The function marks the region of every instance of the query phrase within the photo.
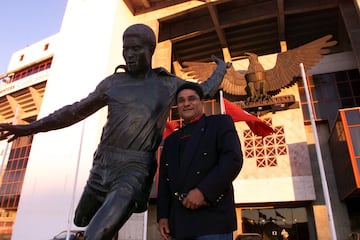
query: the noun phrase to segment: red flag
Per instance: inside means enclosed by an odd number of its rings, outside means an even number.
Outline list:
[[[260,136],[264,137],[273,133],[274,133],[274,130],[266,123],[260,119],[253,115],[247,112],[240,107],[235,104],[224,98],[223,98],[225,109],[226,114],[230,115],[232,118],[234,122],[243,121],[245,121],[253,133],[259,136]]]
[[[167,121],[166,124],[162,139],[164,140],[165,139],[179,127],[179,123],[176,121]]]

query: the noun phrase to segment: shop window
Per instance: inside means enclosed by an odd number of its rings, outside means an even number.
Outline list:
[[[282,208],[260,209],[241,209],[242,223],[242,229],[243,233],[257,233],[261,235],[262,239],[283,240],[283,236],[285,232],[288,234],[288,239],[310,239],[309,228],[309,224],[311,224],[308,219],[306,207],[299,207],[297,208]]]

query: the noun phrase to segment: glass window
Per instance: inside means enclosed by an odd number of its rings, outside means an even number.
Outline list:
[[[351,86],[355,96],[360,96],[360,81],[352,81],[351,84]]]
[[[316,102],[318,103],[313,103],[313,105],[315,112],[312,114],[314,114],[314,118],[317,119],[323,119],[327,117],[326,115],[326,111],[323,111],[322,111],[324,107],[324,104],[321,102]],[[325,116],[324,113],[325,112]]]
[[[311,94],[311,100],[313,101],[317,101],[322,98],[321,89],[319,88],[312,87],[310,88]]]
[[[360,74],[358,69],[352,69],[354,70],[349,70],[348,73],[349,78],[352,79],[358,79],[360,78]]]
[[[242,217],[242,229],[244,233],[257,233],[261,235],[263,239],[283,239],[282,235],[286,231],[289,235],[288,239],[310,239],[309,234],[309,225],[307,213],[306,208],[287,208],[259,209],[251,208],[253,209],[244,209],[241,211]]]
[[[330,100],[337,99],[338,97],[336,89],[334,85],[325,85],[323,86],[322,87],[322,91],[324,100]]]
[[[337,99],[331,101],[326,104],[327,108],[326,110],[327,112],[327,119],[329,120],[330,126],[333,126],[334,122],[335,123],[338,113],[338,111],[334,111],[334,109],[340,109],[341,107]]]
[[[351,110],[345,111],[346,120],[349,126],[350,125],[360,124],[360,114],[359,109],[354,109],[356,110]]]
[[[360,106],[360,97],[356,98],[355,97],[356,106]]]
[[[36,73],[43,70],[50,68],[52,60],[52,58],[51,58],[37,64],[35,64],[27,68],[23,69],[18,72],[17,71],[14,75],[14,81]]]
[[[350,127],[349,129],[352,143],[353,147],[353,149],[355,156],[360,156],[360,126],[358,127]]]
[[[337,86],[338,92],[340,97],[347,97],[351,95],[351,91],[350,87],[348,83],[338,83]]]
[[[341,72],[336,72],[335,74],[336,80],[337,82],[346,81],[347,77],[347,76],[345,71],[339,71]]]
[[[20,192],[26,169],[26,167],[32,142],[32,136],[19,137],[21,138],[16,139],[12,145],[11,153],[9,157],[7,165],[2,182],[0,186],[0,197],[4,200],[0,204],[0,208],[13,209],[17,209],[18,200]]]
[[[302,108],[303,114],[305,120],[309,120],[310,118],[310,114],[308,108],[308,104],[306,103],[307,104],[302,104]]]
[[[343,98],[345,99],[341,99],[342,108],[350,108],[355,106],[354,99],[352,98]]]
[[[304,88],[299,88],[300,99],[302,103],[306,103],[307,102],[305,90]]]
[[[348,108],[360,106],[360,77],[358,69],[352,69],[354,70],[343,71],[316,75],[307,77],[309,83],[313,83],[314,88],[309,92],[310,96],[310,100],[314,110],[314,116],[316,121],[325,120],[329,121],[331,129],[337,115],[338,109],[343,108]],[[307,101],[302,81],[299,81],[298,87],[299,87],[300,100],[302,105],[302,109],[305,121],[310,121],[310,116],[306,105]]]

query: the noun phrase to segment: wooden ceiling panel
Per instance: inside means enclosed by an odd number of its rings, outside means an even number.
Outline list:
[[[281,0],[200,0],[205,4],[192,9],[159,19],[159,41],[171,40],[173,44],[173,61],[211,61],[211,54],[222,57],[222,48],[228,49],[233,59],[240,58],[245,51],[253,52],[259,55],[263,55],[281,52],[280,43],[286,42],[285,49],[292,49],[328,34],[332,34],[339,44],[331,48],[332,53],[351,49],[341,15],[339,13],[339,0],[293,0],[289,1]],[[175,5],[187,1],[133,0],[124,0],[135,15]]]
[[[42,82],[33,86],[25,88],[7,95],[0,98],[0,118],[2,122],[6,122],[10,123],[14,121],[14,116],[17,111],[17,121],[27,122],[35,120],[38,114],[44,93],[45,92],[46,82]]]
[[[178,4],[188,1],[189,0],[124,0],[125,4],[126,4],[133,15],[137,15],[141,14],[160,9],[164,8]]]
[[[162,32],[159,35],[159,42],[169,39],[175,40],[180,37],[182,39],[184,38],[180,36],[185,36],[189,34],[193,35],[196,34],[200,34],[208,32],[214,30],[214,25],[212,24],[212,20],[209,12],[206,8],[202,8],[197,11],[190,12],[173,19],[169,19],[165,21],[160,19],[160,27],[159,32]]]
[[[341,21],[338,10],[336,8],[323,10],[313,11],[297,14],[290,15],[285,18],[286,39],[288,42],[288,48],[290,49],[295,48],[308,42],[324,36],[328,34],[332,34],[336,40],[338,37],[338,28]]]
[[[280,41],[286,41],[288,50],[299,46],[328,34],[332,34],[335,40],[348,39],[344,34],[342,18],[338,15],[338,0],[317,0],[313,1],[295,0],[291,1],[275,0],[234,0],[232,1],[210,1],[201,7],[189,10],[185,13],[167,17],[159,20],[159,41],[171,40],[173,44],[173,61],[195,61],[204,60],[211,61],[210,54],[216,52],[218,57],[222,56],[222,48],[228,48],[232,58],[238,58],[246,51],[255,53],[259,55],[263,55],[281,52]],[[341,51],[347,47],[340,48],[338,44],[331,49],[333,53]]]

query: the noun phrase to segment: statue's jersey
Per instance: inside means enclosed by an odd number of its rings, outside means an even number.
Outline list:
[[[84,119],[103,107],[108,106],[108,112],[107,121],[103,129],[100,144],[124,149],[149,152],[155,152],[160,144],[165,124],[171,107],[175,102],[175,96],[177,88],[185,81],[169,73],[163,68],[153,69],[151,74],[148,78],[142,79],[135,78],[125,72],[113,74],[101,81],[94,91],[90,93],[87,97],[71,105],[67,105],[44,118],[31,124],[40,132],[63,128],[71,125]],[[209,79],[201,84],[205,96],[213,96],[222,80],[225,73],[225,69],[220,69],[215,71]]]

